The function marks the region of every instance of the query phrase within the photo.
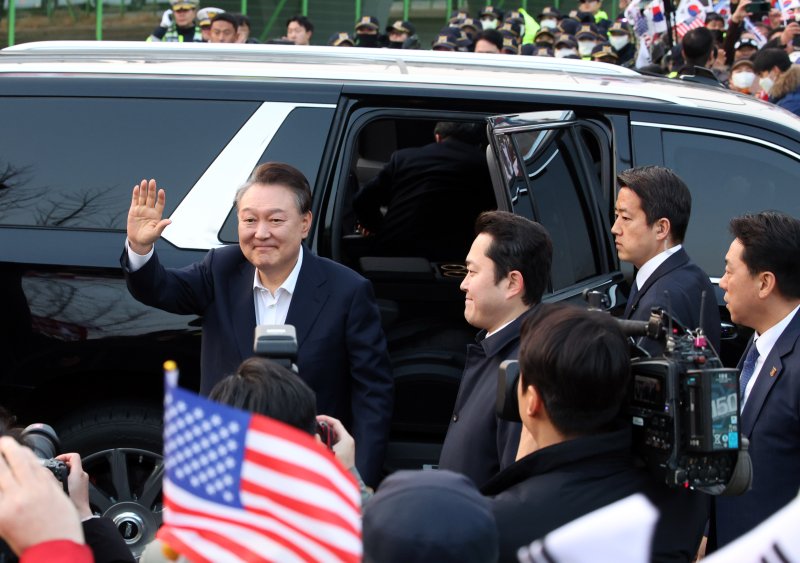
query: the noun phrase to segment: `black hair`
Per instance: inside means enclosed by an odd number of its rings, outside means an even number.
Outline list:
[[[495,283],[498,283],[512,271],[519,271],[523,279],[525,291],[522,297],[523,302],[529,306],[539,303],[548,285],[552,260],[552,242],[546,229],[540,224],[515,214],[503,211],[489,211],[481,213],[476,221],[476,234],[486,233],[492,240],[486,254],[494,262]]]
[[[226,12],[222,12],[214,17],[211,21],[212,28],[215,21],[222,21],[230,23],[233,27],[237,31],[240,23],[239,17],[237,15],[228,13]]]
[[[770,71],[773,67],[778,67],[781,72],[786,72],[792,65],[790,58],[784,49],[772,48],[765,48],[756,53],[753,59],[755,73],[760,74],[766,71]]]
[[[684,36],[681,44],[686,63],[693,66],[706,67],[714,49],[714,40],[713,35],[710,30],[705,27],[700,27],[688,31]]]
[[[630,365],[628,344],[616,321],[610,315],[561,303],[540,305],[522,324],[519,359],[522,385],[535,387],[541,398],[548,416],[554,427],[564,435],[573,437],[607,431],[613,428],[626,400],[630,377]]]
[[[251,21],[247,15],[243,14],[235,14],[235,16],[238,20],[238,24],[240,27],[243,26],[252,29]]]
[[[442,139],[453,138],[469,144],[478,145],[482,143],[485,139],[485,128],[482,123],[470,122],[438,122],[434,129],[434,133],[440,136]]]
[[[297,23],[306,29],[307,32],[314,32],[314,26],[312,22],[306,17],[302,15],[295,15],[287,20],[286,25],[287,26],[293,22]]]
[[[778,211],[765,211],[757,214],[747,214],[732,219],[730,223],[730,231],[743,245],[742,259],[751,275],[768,271],[774,274],[778,291],[787,299],[800,299],[800,271],[797,266],[800,261],[800,220]]]
[[[312,196],[309,184],[303,173],[289,164],[277,162],[268,162],[260,165],[255,169],[246,183],[236,192],[234,204],[237,208],[245,192],[256,184],[270,185],[275,184],[286,187],[292,191],[295,197],[299,213],[304,214],[311,211]]]
[[[478,40],[484,40],[489,42],[495,45],[499,49],[497,50],[502,50],[503,46],[503,36],[501,32],[495,29],[487,29],[479,32],[473,38],[473,44],[477,44]]]
[[[691,195],[688,188],[681,178],[672,169],[656,166],[645,166],[627,170],[619,174],[617,178],[620,188],[626,187],[632,190],[639,198],[649,227],[662,218],[668,219],[670,223],[670,234],[674,243],[683,243],[691,214]]]
[[[240,365],[235,375],[230,375],[217,383],[210,392],[209,398],[222,404],[271,417],[313,435],[316,429],[316,397],[313,391],[292,371],[270,360],[260,357],[251,357]]]

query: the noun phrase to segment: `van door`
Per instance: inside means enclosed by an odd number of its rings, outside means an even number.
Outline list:
[[[580,120],[572,110],[556,110],[512,115],[505,115],[488,118],[490,145],[487,155],[499,209],[504,209],[541,223],[549,232],[553,242],[553,260],[550,286],[544,301],[582,301],[584,290],[599,290],[604,294],[606,307],[611,308],[618,304],[617,286],[623,277],[617,266],[609,220],[598,195],[603,193],[601,178],[611,176],[610,154],[602,157],[604,151],[611,152],[611,147],[591,131],[598,126],[596,121]]]

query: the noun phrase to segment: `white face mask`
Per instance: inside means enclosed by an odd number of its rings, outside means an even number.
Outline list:
[[[615,50],[619,51],[627,45],[628,45],[630,41],[627,35],[624,36],[612,35],[609,38],[609,42]]]
[[[544,28],[553,30],[557,28],[557,21],[552,19],[543,19],[540,23],[541,27]]]
[[[578,47],[579,51],[582,56],[586,56],[591,54],[593,48],[595,47],[596,43],[592,41],[578,41]]]
[[[759,79],[759,84],[762,89],[768,94],[769,94],[775,82],[768,76],[765,77]]]
[[[566,48],[564,49],[559,49],[555,51],[555,57],[560,58],[561,58],[577,54],[575,50],[573,49]]]
[[[498,20],[494,19],[487,19],[485,20],[481,20],[482,29],[487,30],[489,30],[496,29],[498,24]]]
[[[747,71],[745,72],[739,72],[732,75],[731,80],[732,83],[735,87],[743,89],[750,88],[755,78],[755,73]]]

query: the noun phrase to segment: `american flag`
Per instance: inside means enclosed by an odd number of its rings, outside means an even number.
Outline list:
[[[681,22],[676,25],[675,30],[680,40],[684,37],[686,33],[692,29],[703,27],[705,24],[705,12],[700,12],[699,14],[692,18],[688,20]]]
[[[156,535],[175,551],[196,562],[273,561],[287,562],[302,561],[360,561],[362,551],[359,489],[354,479],[324,447],[308,434],[270,418],[221,405],[168,383],[165,401],[164,450],[164,524]]]

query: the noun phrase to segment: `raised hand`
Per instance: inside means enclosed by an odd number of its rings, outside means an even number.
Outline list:
[[[142,180],[140,184],[133,187],[132,199],[127,222],[127,236],[131,250],[137,254],[144,255],[150,251],[154,243],[161,235],[164,229],[171,223],[170,219],[164,219],[163,214],[165,203],[165,193],[163,189],[157,189],[156,180]]]

